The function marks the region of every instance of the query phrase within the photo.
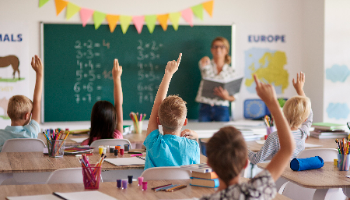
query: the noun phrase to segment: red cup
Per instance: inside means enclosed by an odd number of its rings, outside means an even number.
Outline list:
[[[124,154],[124,149],[120,149],[120,155],[123,156]]]

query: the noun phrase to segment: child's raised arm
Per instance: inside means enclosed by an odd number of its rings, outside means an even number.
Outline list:
[[[281,175],[288,164],[295,148],[295,143],[293,138],[291,132],[290,128],[286,120],[283,115],[276,97],[275,89],[270,84],[266,84],[262,83],[258,80],[256,75],[254,75],[256,86],[256,90],[258,95],[265,103],[274,117],[280,144],[280,149],[277,153],[272,159],[266,168],[271,174],[272,178],[276,181]]]
[[[43,67],[42,62],[38,56],[36,54],[35,57],[32,57],[31,65],[34,70],[36,73],[36,81],[33,98],[33,102],[32,119],[39,123],[40,119],[41,105],[42,94],[43,80]]]
[[[114,65],[112,71],[114,86],[114,100],[116,112],[117,124],[117,131],[118,129],[120,133],[123,133],[123,112],[122,108],[123,100],[123,96],[121,82],[122,66],[119,66],[118,58],[114,60]]]
[[[161,103],[166,97],[170,82],[171,79],[173,75],[178,69],[181,59],[182,54],[180,52],[180,54],[177,61],[174,60],[167,63],[164,76],[160,85],[157,92],[152,110],[149,120],[147,131],[147,136],[153,131],[157,129],[158,129],[158,125],[157,120],[159,107]]]
[[[304,92],[303,87],[305,83],[305,74],[302,72],[298,73],[300,74],[297,73],[297,80],[295,81],[294,77],[292,81],[292,82],[295,89],[298,94],[298,95],[302,96],[306,96]]]

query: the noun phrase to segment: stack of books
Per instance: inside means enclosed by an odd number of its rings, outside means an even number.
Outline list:
[[[191,181],[190,185],[193,186],[207,187],[212,188],[216,188],[219,186],[219,182],[217,174],[214,172],[212,170],[207,164],[192,164],[194,165],[189,165],[181,166],[183,169],[192,171]]]
[[[310,132],[310,136],[313,137],[321,139],[324,139],[347,138],[349,133],[346,131],[348,130],[347,126],[342,124],[326,123],[314,123],[313,122],[312,127],[316,128],[312,131]]]

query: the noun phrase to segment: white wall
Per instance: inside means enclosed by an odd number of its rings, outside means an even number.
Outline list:
[[[325,48],[324,67],[323,71],[325,72],[324,83],[324,98],[323,113],[325,121],[342,123],[350,121],[350,76],[349,78],[350,70],[350,58],[349,54],[350,50],[350,25],[349,21],[350,15],[349,11],[350,7],[350,2],[345,0],[325,0],[325,29],[324,46]],[[333,65],[345,66],[344,70],[337,70],[333,68],[332,73],[333,80],[345,79],[345,81],[338,81],[334,82],[327,78],[327,74],[330,75],[326,70],[331,68]],[[327,113],[327,110],[331,104],[331,108]]]
[[[291,56],[293,65],[289,67],[293,73],[302,69],[307,75],[311,74],[322,65],[322,56],[321,52],[323,47],[322,33],[323,25],[323,14],[324,2],[317,0],[304,1],[302,0],[286,0],[282,1],[278,0],[216,0],[214,4],[214,13],[211,19],[206,13],[203,21],[195,19],[195,24],[236,24],[236,37],[237,41],[236,50],[236,64],[237,70],[242,72],[244,64],[243,44],[239,41],[247,39],[244,30],[254,29],[255,24],[259,26],[262,33],[268,33],[273,26],[273,31],[282,32],[286,26],[288,30],[293,38],[293,44],[287,44],[287,48],[292,48],[296,53]],[[78,13],[68,21],[65,20],[65,10],[58,16],[56,16],[55,9],[54,0],[50,1],[41,8],[38,8],[38,0],[12,0],[6,2],[6,6],[0,6],[0,20],[11,22],[27,22],[27,27],[29,31],[30,48],[29,55],[40,54],[40,22],[81,23]],[[148,14],[154,14],[178,11],[200,3],[206,0],[180,0],[176,1],[142,0],[124,1],[126,0],[70,0],[71,2],[83,7],[94,9],[104,12],[109,13],[133,15]],[[306,87],[306,91],[313,101],[313,109],[318,115],[314,117],[321,121],[323,104],[318,98],[323,95],[321,86],[314,90],[314,86],[317,86],[320,82],[317,77],[308,77]],[[35,82],[35,74],[31,70],[30,77],[30,88],[33,90]],[[287,96],[291,96],[293,92],[291,83],[288,89],[289,91]],[[242,117],[242,109],[238,110],[237,115]],[[290,73],[290,82],[295,75]],[[236,107],[243,105],[238,103]],[[27,67],[30,67],[28,60]],[[322,76],[322,72],[317,74]]]

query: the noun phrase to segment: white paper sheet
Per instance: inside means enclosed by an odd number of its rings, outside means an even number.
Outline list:
[[[87,137],[84,137],[80,138],[69,138],[69,139],[78,143],[81,143],[85,140],[89,138]]]
[[[105,159],[105,161],[118,166],[127,165],[143,165],[145,164],[145,160],[135,157],[131,158],[117,158]]]
[[[265,140],[257,140],[256,142],[259,144],[264,144],[265,142]]]
[[[106,200],[116,200],[116,199],[110,196],[98,191],[83,191],[85,192],[80,192],[64,193],[60,193],[56,192],[54,193],[66,199],[73,200],[97,200],[101,199]]]
[[[52,194],[48,194],[46,195],[42,195],[26,196],[21,196],[11,197],[7,197],[8,200],[61,200],[61,198],[57,197]]]

